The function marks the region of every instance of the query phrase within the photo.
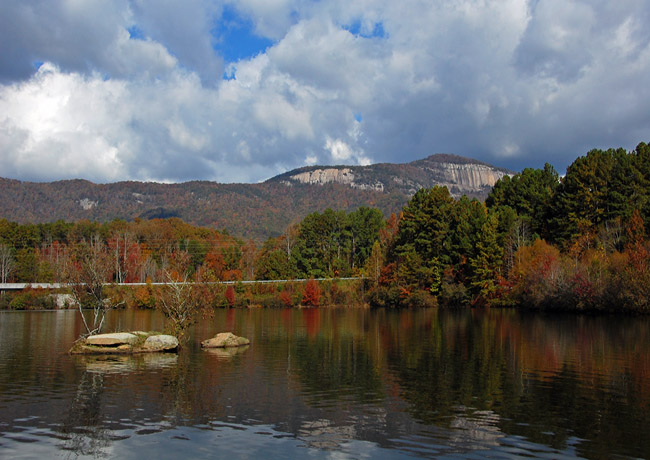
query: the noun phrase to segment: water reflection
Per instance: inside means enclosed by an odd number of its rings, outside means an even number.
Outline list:
[[[650,457],[650,336],[648,319],[526,315],[509,310],[448,312],[435,310],[379,311],[334,309],[311,310],[219,310],[213,319],[197,325],[186,348],[177,354],[95,357],[66,355],[79,326],[74,315],[51,313],[0,314],[0,457],[16,455],[35,456],[55,446],[70,457],[169,456],[171,452],[198,457],[245,452],[231,442],[236,439],[247,444],[258,455],[278,446],[288,458],[307,453],[320,459],[334,452],[353,457],[511,456],[604,458],[614,456]],[[109,316],[109,328],[150,330],[163,325],[155,313],[127,311]],[[226,329],[251,339],[251,346],[225,350],[199,348],[200,342]]]
[[[178,361],[178,355],[174,353],[145,353],[147,354],[129,355],[73,355],[72,358],[77,366],[85,368],[86,371],[92,373],[116,373],[121,374],[136,371],[170,368],[175,367]]]
[[[245,352],[250,348],[247,344],[244,346],[237,347],[219,348],[210,348],[204,349],[204,352],[215,357],[216,358],[222,360],[230,360],[236,356]]]
[[[111,441],[111,432],[104,422],[102,397],[104,392],[104,374],[100,372],[84,372],[78,385],[77,391],[72,401],[68,412],[60,429],[60,433],[65,440],[61,448],[70,452],[71,456],[90,456],[98,458],[107,455],[107,450]]]

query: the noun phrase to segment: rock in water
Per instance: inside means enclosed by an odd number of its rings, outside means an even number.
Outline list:
[[[145,354],[163,352],[173,352],[178,350],[179,346],[179,342],[176,337],[168,335],[162,335],[152,332],[134,331],[136,332],[125,332],[94,335],[81,340],[76,341],[68,353],[73,354],[90,354],[94,355],[111,354]]]
[[[179,343],[178,339],[176,337],[169,335],[152,335],[147,338],[143,346],[144,349],[148,351],[173,351],[178,349]]]
[[[201,346],[205,348],[216,348],[237,347],[250,344],[250,340],[243,337],[239,337],[229,332],[218,333],[215,337],[201,342]]]
[[[90,336],[86,338],[86,342],[88,345],[103,346],[109,346],[132,345],[136,344],[138,341],[138,337],[131,333],[122,332],[124,333],[117,333],[99,334]]]

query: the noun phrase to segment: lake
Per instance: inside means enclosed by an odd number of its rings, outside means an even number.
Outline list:
[[[190,341],[179,354],[101,357],[71,356],[66,353],[83,328],[77,311],[0,312],[0,458],[275,458],[576,458],[650,458],[650,319],[644,318],[530,314],[509,310],[461,310],[267,309],[220,310],[191,329]],[[163,330],[163,319],[156,311],[111,311],[105,330]],[[224,330],[250,338],[250,347],[230,350],[202,350],[198,343]]]

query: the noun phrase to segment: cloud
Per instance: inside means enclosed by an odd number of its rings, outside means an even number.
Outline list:
[[[351,162],[349,161],[354,161],[359,164],[368,164],[368,159],[363,155],[363,151],[359,152],[353,150],[350,146],[340,139],[326,139],[325,148],[330,154],[333,160],[343,164]]]
[[[381,161],[406,162],[437,152],[457,153],[515,169],[551,162],[560,170],[592,147],[632,147],[648,138],[650,91],[646,82],[650,66],[650,8],[645,0],[604,1],[514,0],[487,2],[477,0],[393,2],[386,0],[314,2],[304,0],[178,1],[51,2],[43,0],[8,1],[0,18],[0,163],[3,176],[39,180],[81,177],[97,181],[133,179],[175,181],[195,179],[255,182],[303,164],[362,164]],[[236,62],[225,62],[219,50],[238,46],[228,41],[226,20],[248,25],[238,33],[257,33],[246,45],[264,44],[262,50],[247,49]]]
[[[133,0],[131,9],[133,13],[132,22],[141,28],[145,34],[153,40],[164,45],[172,55],[176,56],[184,67],[197,73],[205,86],[212,86],[220,80],[223,73],[223,59],[214,52],[213,47],[214,38],[212,34],[215,19],[221,15],[222,7],[219,3],[205,0],[157,0],[153,1],[145,0]]]

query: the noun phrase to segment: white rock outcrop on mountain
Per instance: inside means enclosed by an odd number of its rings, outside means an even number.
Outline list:
[[[439,185],[445,185],[450,188],[454,186],[474,191],[478,191],[485,187],[492,187],[500,179],[506,175],[504,171],[497,170],[489,166],[480,164],[467,164],[445,163],[440,163],[438,171],[444,175],[446,181]]]
[[[294,180],[304,184],[318,184],[322,185],[328,183],[338,183],[352,185],[355,177],[350,168],[327,168],[323,169],[318,169],[311,171],[302,172],[290,177]]]
[[[435,185],[446,186],[452,195],[457,196],[464,194],[485,194],[500,179],[509,173],[505,170],[465,158],[448,155],[434,155],[426,159],[403,165],[390,165],[378,170],[377,165],[363,166],[317,167],[313,169],[304,170],[285,176],[283,183],[289,185],[296,183],[314,185],[323,185],[331,183],[337,183],[363,190],[387,191],[396,187],[403,192],[412,195],[421,188],[427,188]]]

